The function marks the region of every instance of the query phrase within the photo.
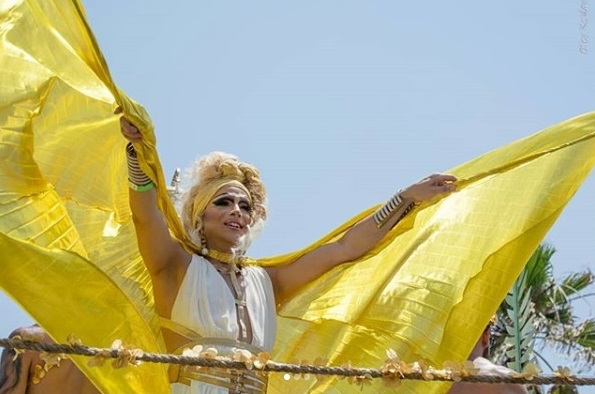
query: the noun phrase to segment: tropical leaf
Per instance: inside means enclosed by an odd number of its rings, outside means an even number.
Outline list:
[[[554,385],[548,392],[548,394],[578,394],[579,392],[576,386],[564,385]]]
[[[553,276],[553,268],[551,263],[551,259],[556,250],[554,247],[548,244],[540,244],[528,261],[525,267],[526,274],[525,275],[526,285],[530,286],[537,296],[539,296],[539,292],[544,291],[551,283]]]
[[[574,295],[584,290],[593,283],[594,277],[590,270],[582,272],[570,274],[568,277],[564,278],[561,284],[560,283],[560,288],[564,290],[566,297],[569,298]]]
[[[550,363],[539,350],[547,347],[565,355],[575,363],[575,372],[577,367],[591,369],[595,366],[595,319],[578,320],[574,313],[573,302],[595,295],[595,292],[586,293],[595,280],[590,270],[571,273],[561,280],[556,280],[553,275],[552,257],[556,251],[552,245],[542,244],[536,250],[527,263],[523,271],[498,309],[498,320],[493,332],[492,352],[497,363],[519,370],[526,361],[535,362],[537,357],[540,363],[553,371],[555,366]],[[579,393],[574,386],[551,386],[548,392],[554,394],[568,394]],[[527,386],[532,392],[543,392],[542,388],[538,386]]]
[[[517,372],[521,372],[525,364],[534,359],[533,351],[534,337],[535,332],[534,329],[531,296],[531,288],[527,286],[527,272],[525,269],[521,275],[515,282],[505,301],[507,305],[506,314],[510,323],[506,328],[508,335],[505,341],[507,348],[505,353],[508,359],[507,366]]]
[[[590,348],[595,349],[595,319],[588,319],[581,323],[577,328],[578,333],[577,337],[577,341],[581,346]]]
[[[547,340],[551,347],[557,351],[565,354],[581,367],[592,368],[595,363],[595,320],[589,319],[575,325],[560,325]]]

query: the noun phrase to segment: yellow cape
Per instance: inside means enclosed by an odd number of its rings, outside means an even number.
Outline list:
[[[144,171],[159,184],[160,204],[176,237],[186,239],[167,194],[150,121],[145,111],[117,88],[86,21],[80,0],[0,0],[0,248],[2,255],[0,287],[61,343],[72,332],[90,346],[109,347],[113,340],[121,339],[147,351],[164,351],[152,305],[151,284],[138,253],[128,206],[124,146],[114,109],[118,104],[140,128],[145,138],[138,150]],[[388,235],[375,249],[355,263],[339,267],[306,288],[280,310],[278,341],[273,357],[279,361],[310,360],[325,356],[334,365],[381,366],[387,348],[393,348],[406,361],[422,360],[439,367],[447,360],[463,360],[528,258],[595,164],[595,112],[563,122],[449,171],[461,179],[458,192],[438,202],[418,209]],[[149,364],[117,370],[110,366],[89,368],[83,358],[74,360],[103,392],[165,393],[169,391],[164,365]],[[335,379],[284,382],[274,374],[269,392],[334,392],[339,393],[360,392],[359,388]],[[284,263],[338,236],[353,223],[372,212],[373,206],[304,250],[260,261],[265,265]],[[447,383],[404,382],[398,393],[444,393]],[[364,391],[387,392],[379,381]]]

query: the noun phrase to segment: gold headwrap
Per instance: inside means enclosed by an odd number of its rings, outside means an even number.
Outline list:
[[[251,194],[244,184],[239,181],[239,180],[227,178],[220,178],[208,182],[201,186],[201,189],[194,199],[191,219],[193,228],[196,228],[198,220],[197,220],[205,210],[208,204],[214,197],[217,192],[224,187],[232,186],[237,187],[244,191],[248,197],[251,204],[253,199]]]

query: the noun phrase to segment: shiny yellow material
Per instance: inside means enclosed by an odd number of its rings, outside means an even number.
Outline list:
[[[357,262],[337,269],[309,286],[280,309],[278,340],[273,359],[312,360],[321,355],[328,357],[332,365],[352,365],[380,367],[386,359],[385,349],[392,348],[404,362],[421,361],[440,368],[445,361],[464,361],[527,260],[595,164],[595,111],[566,121],[473,160],[449,171],[459,177],[457,192],[429,206],[417,208],[408,216],[373,250]],[[358,393],[359,387],[334,379],[320,381],[301,379],[293,382],[296,392],[327,393]],[[448,383],[403,381],[397,393],[445,393]],[[269,392],[281,393],[286,382],[279,376],[272,376]],[[363,391],[383,393],[389,391],[381,382],[376,382]],[[349,223],[325,238],[323,242],[337,237],[348,227]],[[352,223],[372,212],[368,211],[355,218]],[[295,255],[284,257],[290,261]]]
[[[127,200],[125,146],[114,111],[118,104],[143,133],[143,143],[135,145],[142,168],[157,185],[162,207],[174,235],[189,245],[167,193],[156,150],[156,139],[147,113],[117,88],[85,20],[81,4],[75,0],[0,0],[0,181],[0,249],[2,253],[0,287],[34,317],[60,343],[72,332],[90,346],[107,347],[117,338],[147,351],[164,351],[153,306],[150,280],[138,253]],[[566,121],[448,171],[460,177],[459,191],[446,198],[415,209],[376,248],[355,263],[336,268],[281,307],[277,345],[273,357],[279,361],[330,359],[330,364],[378,367],[384,362],[386,348],[393,348],[404,361],[422,360],[439,367],[447,360],[463,360],[524,264],[595,164],[595,112]],[[150,363],[115,371],[111,366],[87,368],[85,360],[75,361],[104,393],[168,393],[166,367]],[[271,375],[269,392],[356,393],[360,388],[336,379],[282,381],[280,374]],[[311,246],[298,252],[259,261],[264,265],[283,264],[321,244],[340,236],[350,225],[374,211],[375,207],[357,216]],[[403,382],[398,393],[443,393],[449,386],[443,383]],[[381,382],[376,382],[363,392],[388,392]]]
[[[118,118],[113,113],[117,101],[134,119],[147,118],[142,109],[118,91],[109,74],[107,66],[86,23],[82,7],[78,1],[50,1],[0,0],[0,242],[1,260],[0,287],[38,321],[56,341],[64,343],[71,332],[89,346],[108,347],[117,338],[147,351],[165,351],[157,334],[157,321],[152,305],[150,281],[139,255],[127,201],[128,191],[124,151],[125,142],[119,132]],[[87,358],[74,360],[104,393],[169,392],[165,365],[145,363],[137,367],[114,369],[109,362],[103,367],[87,367]],[[146,146],[154,146],[155,137],[148,137]],[[149,124],[145,122],[145,133],[152,135]]]

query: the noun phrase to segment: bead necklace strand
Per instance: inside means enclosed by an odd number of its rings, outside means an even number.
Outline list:
[[[219,261],[211,262],[214,267],[222,276],[227,275],[229,276],[235,298],[234,302],[236,306],[236,310],[238,319],[238,324],[240,329],[238,341],[248,342],[248,331],[246,321],[246,305],[244,288],[245,288],[244,276],[240,265],[240,268],[233,262],[229,264],[230,268],[221,266]]]

